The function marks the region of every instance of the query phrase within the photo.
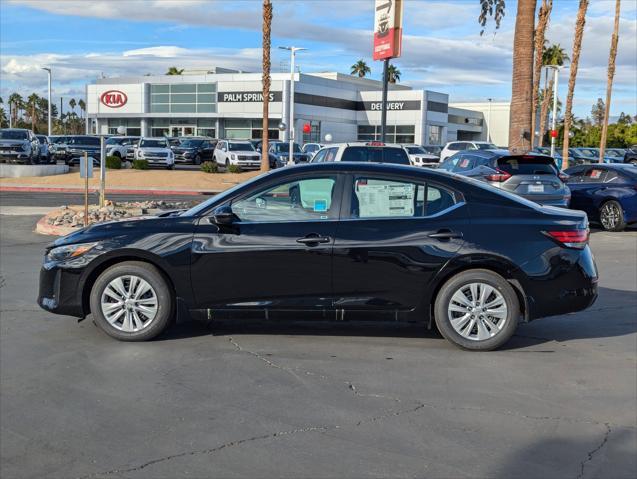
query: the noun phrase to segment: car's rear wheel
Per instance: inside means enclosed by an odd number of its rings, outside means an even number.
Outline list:
[[[496,349],[510,339],[516,330],[520,311],[519,301],[511,285],[499,275],[491,271],[479,269],[461,272],[450,279],[442,286],[436,298],[434,310],[435,320],[439,330],[446,339],[455,345],[468,350],[485,351]]]
[[[198,153],[194,159],[194,164],[196,165],[200,165],[201,163],[201,157]]]
[[[604,230],[609,231],[623,231],[626,226],[623,210],[621,204],[614,200],[609,200],[602,204],[599,211],[600,222]]]
[[[152,339],[166,329],[173,315],[173,297],[167,282],[157,268],[147,263],[130,261],[117,264],[105,270],[94,283],[90,297],[91,311],[97,325],[111,337],[124,341],[143,341]]]
[[[225,168],[228,169],[230,165],[230,161],[231,160],[227,159],[225,161]]]

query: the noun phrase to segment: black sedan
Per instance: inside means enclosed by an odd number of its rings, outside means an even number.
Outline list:
[[[383,164],[336,162],[285,168],[266,173],[214,197],[186,212],[158,217],[96,224],[57,240],[46,249],[40,280],[39,305],[50,312],[83,318],[91,312],[97,325],[114,338],[131,341],[148,340],[158,335],[174,320],[187,315],[187,310],[259,310],[268,318],[276,318],[279,311],[317,311],[339,321],[356,317],[387,317],[373,313],[390,313],[396,320],[417,320],[432,328],[434,321],[443,336],[456,345],[471,350],[491,350],[507,342],[520,322],[582,310],[593,303],[597,295],[597,271],[588,243],[588,225],[585,213],[558,208],[544,207],[472,179],[414,167]]]
[[[216,140],[205,138],[185,138],[179,146],[172,147],[175,157],[175,162],[180,163],[184,163],[189,162],[198,165],[205,161],[214,161],[214,150],[218,140]]]

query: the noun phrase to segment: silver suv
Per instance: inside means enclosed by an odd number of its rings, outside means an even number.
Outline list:
[[[14,128],[12,129],[0,129],[0,161],[12,163],[35,164],[40,163],[40,145],[39,141],[35,135],[31,130]]]

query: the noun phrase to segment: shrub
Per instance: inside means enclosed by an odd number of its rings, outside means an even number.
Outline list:
[[[141,159],[137,159],[133,160],[132,168],[134,169],[143,170],[148,170],[149,168],[149,164],[147,160]]]
[[[121,169],[122,167],[122,159],[116,156],[107,156],[106,159],[106,163],[105,165],[107,169]]]
[[[209,161],[207,161],[202,163],[200,167],[203,172],[210,173],[218,173],[218,164],[215,162]]]
[[[241,173],[242,171],[241,167],[239,165],[235,165],[231,164],[229,166],[228,164],[227,171],[229,173]]]

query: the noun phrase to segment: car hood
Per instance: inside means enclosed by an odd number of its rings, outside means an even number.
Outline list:
[[[147,147],[141,147],[137,150],[147,153],[145,152],[152,153],[166,153],[170,151],[173,151],[168,148]]]

